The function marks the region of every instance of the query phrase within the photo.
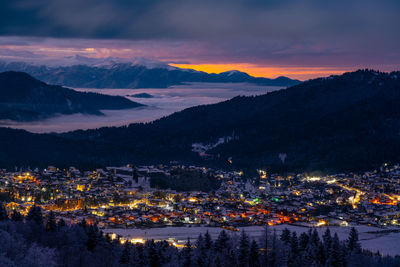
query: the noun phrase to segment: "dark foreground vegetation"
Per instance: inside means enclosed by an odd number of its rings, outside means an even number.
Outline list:
[[[152,188],[167,189],[171,189],[175,190],[179,192],[196,191],[210,192],[219,188],[222,182],[216,178],[215,174],[211,173],[204,173],[199,170],[194,170],[178,169],[180,168],[171,170],[169,175],[162,173],[158,173],[150,174],[150,185]]]
[[[111,267],[124,266],[174,266],[192,267],[198,266],[263,267],[294,266],[324,266],[328,267],[357,266],[367,267],[372,266],[400,266],[400,257],[383,256],[378,253],[372,253],[361,248],[356,230],[352,228],[348,239],[340,241],[337,235],[332,236],[328,228],[321,238],[315,229],[298,235],[285,229],[280,236],[266,227],[265,236],[259,240],[252,240],[242,231],[239,236],[230,236],[223,230],[217,239],[213,240],[208,233],[201,235],[193,242],[189,240],[183,248],[179,249],[166,242],[155,242],[151,239],[144,244],[123,243],[118,238],[113,240],[108,235],[104,235],[95,225],[88,225],[85,220],[73,225],[66,225],[63,220],[56,221],[54,214],[50,213],[44,218],[39,207],[34,206],[25,218],[15,211],[8,217],[5,209],[1,204],[0,211],[0,266],[14,266],[47,267],[66,266],[70,267],[87,266]]]

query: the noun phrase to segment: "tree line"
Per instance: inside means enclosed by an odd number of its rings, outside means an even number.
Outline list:
[[[4,206],[0,204],[0,262],[0,266],[44,266],[48,267],[63,266],[105,266],[110,267],[127,266],[142,267],[171,266],[194,267],[207,266],[211,267],[228,266],[248,267],[309,266],[340,267],[363,266],[400,266],[400,257],[384,256],[378,252],[374,253],[362,248],[355,228],[351,228],[350,234],[346,240],[340,240],[337,234],[332,234],[328,228],[321,237],[315,229],[311,229],[298,235],[295,231],[284,229],[280,235],[271,227],[267,226],[262,237],[257,239],[251,238],[244,230],[238,235],[230,235],[225,230],[221,231],[217,238],[213,239],[209,233],[200,234],[196,240],[188,239],[183,248],[179,249],[165,241],[147,240],[144,244],[127,242],[123,244],[119,238],[114,238],[101,232],[96,225],[90,225],[83,219],[80,223],[68,224],[62,219],[56,220],[55,214],[51,212],[44,216],[40,207],[34,205],[25,217],[15,210],[8,214]]]

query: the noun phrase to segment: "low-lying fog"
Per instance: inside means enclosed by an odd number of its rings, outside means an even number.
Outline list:
[[[63,132],[81,129],[88,129],[97,128],[105,126],[121,126],[136,122],[148,122],[184,109],[189,107],[206,104],[211,104],[223,101],[239,95],[258,95],[277,90],[283,87],[265,86],[260,86],[252,84],[240,83],[190,83],[192,84],[175,86],[163,89],[85,89],[74,89],[78,91],[96,92],[104,94],[125,96],[133,101],[148,105],[142,108],[118,110],[103,110],[104,116],[87,115],[83,114],[63,115],[39,121],[31,122],[0,122],[0,126],[22,129],[37,133],[52,132]],[[152,98],[139,98],[130,96],[140,93],[146,93],[152,95]]]

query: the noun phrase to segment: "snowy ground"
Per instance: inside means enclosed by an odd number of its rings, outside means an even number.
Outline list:
[[[0,126],[22,129],[37,133],[50,132],[64,132],[79,129],[88,129],[97,128],[105,126],[121,126],[136,122],[148,122],[187,108],[199,105],[210,104],[221,102],[239,95],[258,95],[277,90],[283,87],[265,86],[261,86],[253,84],[241,83],[193,83],[185,85],[173,86],[168,88],[156,89],[152,88],[140,89],[74,89],[78,91],[103,93],[103,94],[124,96],[133,101],[147,105],[141,108],[120,110],[103,110],[104,116],[86,115],[82,114],[62,115],[44,120],[32,122],[20,122],[0,121]],[[139,93],[146,93],[152,95],[154,98],[137,98],[129,96]]]
[[[189,238],[194,241],[200,233],[204,234],[207,230],[213,238],[216,238],[222,229],[218,227],[200,227],[194,226],[192,227],[170,227],[160,228],[138,229],[104,229],[104,233],[114,233],[129,238],[136,238],[160,240],[166,240],[170,238],[174,238],[181,243],[185,242]],[[398,245],[400,238],[400,232],[390,232],[386,229],[364,226],[356,226],[359,233],[359,237],[363,248],[368,249],[375,252],[379,250],[383,255],[400,255],[400,246]],[[262,238],[264,231],[264,227],[258,226],[240,227],[241,232],[244,230],[251,238],[258,239]],[[271,231],[276,230],[278,235],[286,227],[293,231],[295,231],[299,234],[309,230],[309,228],[305,227],[289,225],[279,225],[270,227]],[[329,227],[333,235],[336,232],[341,240],[347,239],[350,227]],[[317,229],[321,237],[326,228],[325,227],[318,227]],[[238,236],[240,232],[229,232],[234,235]]]

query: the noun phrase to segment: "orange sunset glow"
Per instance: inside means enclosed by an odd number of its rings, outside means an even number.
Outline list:
[[[305,80],[318,77],[328,76],[332,75],[341,74],[349,70],[342,69],[319,67],[289,67],[291,66],[283,67],[272,67],[260,66],[252,64],[244,63],[237,64],[169,64],[169,65],[181,68],[193,69],[199,71],[203,71],[209,73],[219,73],[232,70],[237,70],[248,73],[250,75],[256,77],[260,77],[275,78],[281,76],[285,76],[289,77],[293,79]]]

